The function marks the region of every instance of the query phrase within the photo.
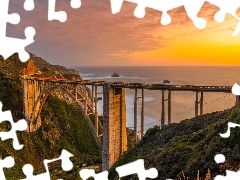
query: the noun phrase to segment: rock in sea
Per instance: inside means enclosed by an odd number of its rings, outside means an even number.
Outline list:
[[[110,77],[120,77],[120,75],[118,73],[114,72],[114,74]]]

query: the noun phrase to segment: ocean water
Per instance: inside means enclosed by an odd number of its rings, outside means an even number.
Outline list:
[[[235,83],[240,84],[240,67],[173,67],[118,67],[111,67],[107,66],[105,67],[70,67],[80,71],[81,77],[85,80],[101,80],[113,82],[121,81],[126,82],[155,83],[161,83],[167,79],[173,84],[180,85],[193,85],[226,86],[231,86]],[[195,113],[195,92],[172,92],[172,122],[179,122],[182,120],[194,117]],[[150,128],[156,125],[160,125],[161,113],[161,100],[162,96],[161,91],[145,90],[145,99],[144,103],[145,107],[145,131]],[[235,96],[230,93],[204,93],[204,105],[203,109],[204,113],[219,111],[230,108],[235,105]],[[127,125],[129,128],[133,128],[134,99],[134,90],[128,89],[126,91],[127,119]],[[138,103],[138,120],[140,126],[141,98]],[[99,101],[98,108],[99,106],[99,114],[102,114],[102,101]],[[115,71],[121,76],[117,78],[112,78],[111,76]],[[165,113],[167,123],[167,111]],[[167,110],[167,103],[166,101],[165,108]],[[141,96],[141,92],[139,89],[139,96]],[[165,98],[167,98],[167,93],[165,93]],[[102,91],[99,87],[99,92],[103,92]]]

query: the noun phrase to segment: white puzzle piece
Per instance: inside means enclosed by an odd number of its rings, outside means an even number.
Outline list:
[[[50,177],[50,173],[48,168],[48,164],[49,164],[56,161],[61,160],[61,166],[64,171],[68,171],[72,169],[73,167],[73,165],[70,159],[73,155],[67,151],[66,150],[62,150],[62,152],[59,158],[54,159],[50,160],[44,160],[44,166],[46,170],[46,172],[41,174],[35,175],[33,175],[33,170],[34,170],[32,165],[31,164],[27,164],[23,166],[23,173],[25,174],[26,178],[21,180],[51,180]]]
[[[3,171],[3,168],[9,168],[13,167],[15,163],[14,159],[10,156],[6,157],[6,158],[2,160],[1,158],[0,161],[0,180],[5,180],[6,178]]]
[[[23,131],[27,129],[28,125],[26,121],[27,120],[22,119],[15,123],[13,120],[12,116],[11,111],[7,111],[3,112],[1,109],[2,109],[2,103],[0,102],[0,123],[6,121],[10,122],[12,127],[10,131],[8,132],[0,132],[0,136],[3,141],[9,139],[13,139],[13,147],[15,150],[19,150],[23,148],[23,145],[20,145],[17,136],[16,131]]]
[[[93,179],[96,180],[108,180],[108,171],[106,171],[96,174],[94,169],[82,169],[79,173],[80,177],[84,180],[86,180],[91,177],[95,178]]]
[[[187,14],[197,28],[201,29],[205,28],[207,22],[205,19],[198,17],[198,13],[199,13],[202,7],[205,2],[208,2],[220,8],[220,11],[216,13],[215,18],[216,22],[222,22],[225,18],[226,14],[230,14],[231,15],[239,21],[239,23],[236,28],[234,34],[233,32],[233,36],[235,36],[239,33],[240,29],[240,18],[236,15],[236,11],[240,6],[240,1],[238,0],[195,0],[197,1],[189,0],[136,0],[111,0],[112,13],[115,14],[119,12],[120,12],[122,6],[124,1],[126,1],[137,4],[137,6],[134,12],[135,17],[139,18],[143,18],[145,15],[145,8],[149,8],[163,12],[162,13],[161,24],[163,25],[167,25],[171,22],[171,18],[168,14],[168,10],[169,11],[178,7],[183,6],[184,6]]]
[[[20,21],[20,16],[16,13],[8,15],[9,0],[1,0],[0,3],[0,50],[0,54],[6,59],[13,54],[17,52],[19,55],[20,60],[24,62],[28,60],[30,56],[29,55],[25,50],[25,47],[30,44],[34,42],[33,38],[35,34],[35,29],[32,27],[28,27],[25,29],[25,33],[26,39],[21,39],[6,37],[6,24],[9,23],[14,24],[18,24]]]
[[[157,178],[158,176],[158,170],[157,172],[156,168],[153,168],[146,170],[144,166],[144,161],[143,159],[139,159],[139,160],[133,162],[116,168],[116,172],[117,171],[119,175],[119,180],[122,177],[130,175],[137,174],[139,179],[140,180],[146,180],[146,178],[152,178],[150,179]]]

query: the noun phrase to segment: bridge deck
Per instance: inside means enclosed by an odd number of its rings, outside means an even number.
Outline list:
[[[151,84],[137,83],[117,82],[97,81],[86,80],[80,81],[71,81],[54,79],[32,78],[27,78],[30,80],[45,81],[49,82],[62,83],[75,84],[88,85],[103,86],[104,84],[108,84],[115,88],[119,88],[138,89],[159,90],[179,91],[183,91],[206,92],[220,92],[231,93],[232,86],[205,86],[185,85],[178,85],[158,84]]]

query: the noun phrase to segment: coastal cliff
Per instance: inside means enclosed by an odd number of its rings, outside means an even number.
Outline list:
[[[43,164],[43,159],[51,159],[59,157],[61,150],[65,149],[74,155],[71,159],[74,164],[74,170],[67,172],[62,171],[60,161],[50,166],[51,179],[57,179],[61,178],[66,179],[80,179],[77,170],[86,167],[94,167],[99,169],[101,164],[101,156],[94,138],[88,125],[81,111],[73,104],[66,102],[58,98],[58,93],[55,93],[47,98],[40,115],[43,123],[39,129],[30,133],[28,132],[17,132],[18,138],[21,144],[24,144],[24,149],[17,151],[15,151],[12,146],[12,140],[0,141],[0,156],[3,158],[10,156],[14,157],[15,161],[14,167],[9,169],[5,169],[6,178],[12,180],[25,178],[25,177],[22,171],[22,166],[29,163],[33,165],[35,174],[40,174],[45,172]],[[5,61],[0,56],[0,100],[3,104],[3,111],[11,110],[15,122],[23,118],[23,113],[22,84],[19,79],[19,75],[53,77],[62,77],[71,80],[75,79],[82,80],[78,73],[72,74],[73,70],[69,70],[63,67],[52,65],[38,57],[38,60],[32,58],[23,64],[18,58],[18,54],[14,54]],[[0,130],[8,131],[11,129],[11,125],[7,121],[0,124]]]

